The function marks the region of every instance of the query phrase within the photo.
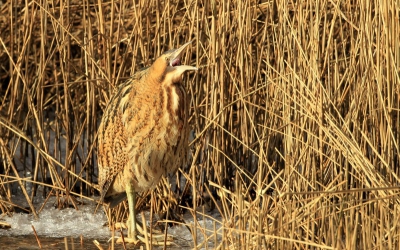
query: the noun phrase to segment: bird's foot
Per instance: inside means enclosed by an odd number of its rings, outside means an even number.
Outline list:
[[[150,230],[145,229],[138,223],[136,224],[136,228],[138,232],[135,235],[133,232],[129,232],[129,229],[125,223],[120,222],[115,224],[115,228],[126,229],[128,228],[128,237],[123,237],[118,238],[117,243],[124,243],[122,242],[135,244],[142,243],[147,243],[154,245],[172,245],[173,241],[173,236],[168,234],[166,235],[160,231],[158,230],[153,229],[151,235],[149,231]],[[151,243],[150,242],[151,239]]]
[[[122,243],[128,244],[132,244],[137,245],[141,243],[142,243],[142,241],[136,238],[135,240],[135,238],[123,237],[124,238],[120,237],[119,237],[116,242],[118,244],[124,244]]]

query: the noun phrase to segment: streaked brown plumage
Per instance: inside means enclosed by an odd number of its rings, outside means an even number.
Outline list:
[[[136,240],[136,227],[134,206],[135,202],[135,192],[142,192],[154,187],[163,175],[176,171],[186,160],[188,152],[188,99],[184,88],[181,82],[182,74],[186,71],[197,69],[191,66],[180,65],[180,54],[191,43],[187,43],[178,49],[166,52],[162,55],[149,67],[137,73],[130,79],[118,87],[117,91],[113,94],[105,111],[98,131],[98,152],[99,184],[101,192],[101,199],[109,203],[112,208],[128,196],[130,220],[128,227],[128,237]]]

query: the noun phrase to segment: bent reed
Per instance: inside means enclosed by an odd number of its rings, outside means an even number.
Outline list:
[[[194,76],[184,78],[184,85],[192,99],[190,106],[191,137],[189,164],[181,168],[177,174],[162,181],[154,190],[140,194],[137,200],[137,209],[167,215],[169,219],[181,224],[180,213],[190,213],[197,222],[217,211],[222,215],[213,219],[212,230],[201,223],[187,225],[192,231],[195,248],[214,247],[218,249],[347,249],[397,249],[400,245],[399,198],[400,66],[400,6],[398,1],[291,1],[168,1],[60,1],[1,1],[0,8],[0,207],[2,214],[10,214],[18,208],[27,210],[36,216],[50,196],[57,196],[57,207],[79,206],[97,196],[97,131],[100,119],[113,90],[121,83],[140,69],[150,65],[163,52],[192,40],[193,53],[182,58],[184,63],[200,68]],[[110,225],[127,217],[127,204],[123,203],[108,215]],[[15,203],[12,194],[24,196],[27,206]],[[43,197],[41,204],[32,203],[35,197]]]

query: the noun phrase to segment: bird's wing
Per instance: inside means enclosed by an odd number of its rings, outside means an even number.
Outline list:
[[[99,178],[99,185],[101,192],[101,196],[100,200],[103,200],[113,182],[118,174],[123,171],[125,166],[127,163],[127,154],[125,150],[126,146],[126,130],[122,120],[121,100],[125,100],[129,94],[134,78],[132,78],[121,84],[113,94],[104,112],[101,123],[99,127],[98,142],[99,151],[98,156]]]
[[[111,209],[115,207],[120,203],[126,199],[127,198],[127,194],[125,193],[120,193],[120,194],[113,196],[104,198],[104,202],[108,203],[109,204],[109,208]]]
[[[123,171],[127,163],[126,143],[125,129],[123,125],[122,126],[121,115],[118,111],[113,116],[108,119],[106,119],[102,125],[104,124],[105,128],[102,136],[99,136],[99,184],[101,192],[101,200],[103,200],[109,189],[112,184],[119,173]]]
[[[101,192],[100,200],[103,201],[108,191],[118,174],[124,171],[124,167],[128,164],[128,156],[126,151],[127,139],[127,130],[125,122],[123,120],[123,116],[126,110],[133,107],[130,104],[130,99],[134,99],[135,92],[131,91],[137,82],[146,74],[147,70],[145,69],[138,72],[129,79],[121,84],[112,95],[112,96],[103,115],[101,123],[99,127],[98,142],[99,151],[98,156],[99,178],[99,185]]]

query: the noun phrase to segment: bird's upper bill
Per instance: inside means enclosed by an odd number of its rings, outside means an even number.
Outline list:
[[[182,53],[186,47],[187,48],[191,43],[190,41],[179,48],[168,52],[170,53],[170,58],[168,67],[173,67],[173,70],[177,70],[182,73],[189,70],[197,70],[197,68],[192,66],[186,65],[181,65],[181,61],[180,61]]]

